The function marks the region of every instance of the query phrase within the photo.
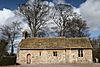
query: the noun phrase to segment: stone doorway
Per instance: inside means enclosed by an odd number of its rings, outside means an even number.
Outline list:
[[[27,54],[27,64],[31,64],[31,54]]]

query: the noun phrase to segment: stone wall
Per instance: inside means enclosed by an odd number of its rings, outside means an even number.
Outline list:
[[[65,63],[92,63],[92,50],[90,49],[83,49],[83,57],[79,57],[78,54],[78,50],[76,49],[74,50],[66,50],[66,60],[67,62]]]
[[[58,64],[73,63],[91,63],[92,61],[92,50],[91,49],[87,49],[85,50],[84,48],[83,53],[83,57],[78,57],[78,50],[20,50],[17,58],[17,62],[22,64],[26,64],[27,62],[27,54],[31,54],[31,63],[34,64]],[[57,51],[57,56],[53,56],[53,51]],[[40,57],[40,53],[41,51],[41,55]]]
[[[65,63],[77,63],[78,51],[79,50],[66,50],[66,58],[69,60]]]
[[[20,50],[19,53],[17,60],[18,63],[25,64],[27,63],[27,54],[31,54],[31,63],[34,64],[55,64],[59,63],[60,64],[65,63],[65,50]],[[53,51],[57,51],[57,56],[53,56]],[[40,57],[40,53],[41,51],[41,55]]]
[[[90,49],[86,49],[88,50],[84,50],[84,59],[86,63],[92,63],[93,61],[92,57],[93,59],[92,54],[92,50]]]

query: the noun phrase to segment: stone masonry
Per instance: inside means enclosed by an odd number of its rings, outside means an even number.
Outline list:
[[[17,62],[21,64],[27,64],[27,54],[31,54],[31,64],[59,64],[74,63],[92,63],[92,50],[89,49],[83,50],[83,57],[78,57],[78,50],[77,49],[75,50],[20,50],[18,56]],[[53,56],[53,52],[56,51],[57,51],[57,56]],[[41,55],[40,57],[40,53],[41,51]]]

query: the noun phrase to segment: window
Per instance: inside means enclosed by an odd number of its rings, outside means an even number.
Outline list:
[[[57,51],[54,51],[53,54],[53,56],[57,56]]]
[[[39,55],[41,56],[41,51]]]
[[[83,49],[78,49],[78,57],[83,57]]]

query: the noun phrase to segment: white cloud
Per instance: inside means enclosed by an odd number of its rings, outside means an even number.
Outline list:
[[[1,10],[0,11],[0,25],[3,25],[8,23],[4,21],[8,20],[7,19],[12,17],[16,14],[12,13],[14,12],[8,9],[3,8],[5,9]]]
[[[49,2],[49,6],[51,6],[51,7],[55,5],[51,2]]]
[[[12,17],[16,15],[13,13],[14,12],[8,9],[3,8],[3,10],[0,10],[0,27],[3,25],[8,24],[10,23],[6,22],[7,19]],[[2,35],[0,30],[0,38],[2,38]]]
[[[22,22],[21,27],[23,27],[23,30],[29,29],[28,25],[24,22],[26,21],[23,21],[23,17],[19,14],[17,10],[16,11],[12,11],[8,9],[4,8],[2,9],[4,10],[0,10],[0,26],[5,25],[9,25],[13,22],[17,22],[15,21],[20,22]]]
[[[15,12],[14,10],[15,16],[9,18],[4,22],[8,22],[10,24],[13,22],[21,22],[21,25],[20,25],[22,29],[22,31],[26,30],[29,31],[29,27],[27,23],[25,22],[28,22],[24,20],[23,21],[24,17],[20,15],[20,13],[16,10]]]
[[[12,11],[8,9],[4,8],[3,10],[0,10],[0,27],[2,27],[2,25],[11,25],[12,22],[17,22],[15,21],[20,22],[21,22],[21,25],[19,25],[23,28],[22,31],[27,30],[29,31],[29,27],[28,26],[25,22],[26,22],[28,21],[23,21],[23,17],[19,14],[17,10],[16,11]],[[0,38],[2,38],[1,31],[0,33]]]
[[[87,22],[88,26],[90,27],[90,31],[95,32],[99,32],[100,30],[100,0],[87,0],[85,3],[81,4],[80,8],[80,12],[82,16]]]
[[[74,12],[78,13],[79,15],[80,13],[80,8],[73,7]]]

